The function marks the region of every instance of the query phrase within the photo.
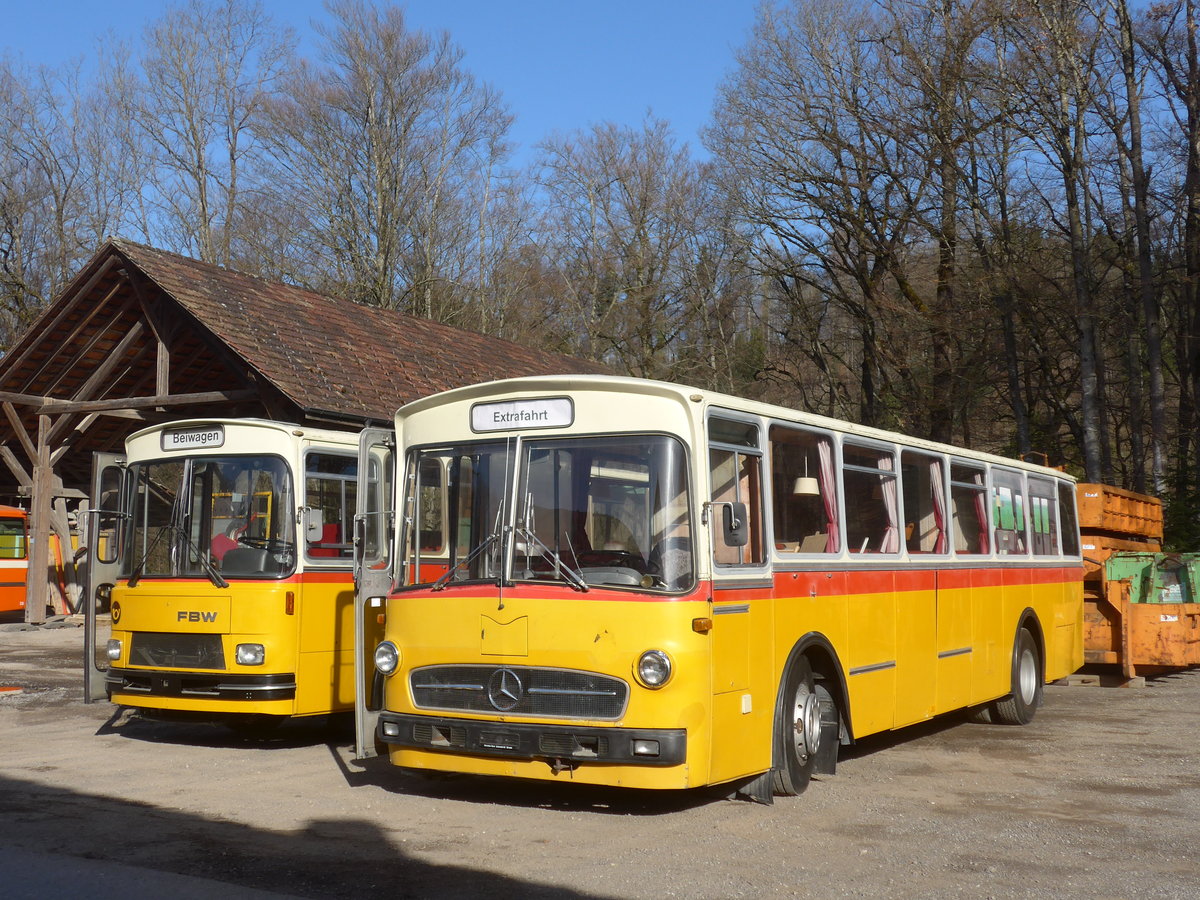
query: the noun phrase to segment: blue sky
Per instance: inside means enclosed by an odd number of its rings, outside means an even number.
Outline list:
[[[411,0],[404,4],[410,27],[436,32],[446,30],[466,52],[465,67],[500,90],[517,118],[511,137],[524,147],[518,159],[525,159],[532,144],[555,131],[567,133],[605,120],[636,127],[648,110],[671,124],[678,139],[689,144],[696,155],[704,156],[697,133],[709,117],[718,83],[733,68],[733,51],[747,40],[757,0],[609,0],[598,4],[570,0]],[[114,4],[91,0],[0,0],[0,53],[10,52],[30,63],[56,64],[93,52],[98,36],[110,30],[135,43],[145,26],[168,5],[162,0],[119,0]],[[274,18],[292,25],[303,37],[311,38],[310,21],[326,17],[321,0],[264,0]]]

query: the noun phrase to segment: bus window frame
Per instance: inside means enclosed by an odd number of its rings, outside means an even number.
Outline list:
[[[992,540],[991,547],[993,554],[999,559],[1032,559],[1030,532],[1030,513],[1028,499],[1027,473],[1023,470],[993,464],[989,469],[989,505],[993,512],[990,517],[991,521]],[[1014,477],[1020,493],[1012,498],[1012,514],[1015,525],[1020,520],[1020,528],[1001,528],[998,520],[1002,519],[1003,512],[1000,506],[1000,489],[1011,489],[1012,485],[1003,483],[1009,477]],[[1001,531],[1015,533],[1019,549],[1011,552],[1002,551],[998,536]],[[997,484],[997,475],[1005,477]]]
[[[991,490],[991,467],[988,462],[950,454],[945,457],[947,464],[947,479],[950,522],[950,551],[954,558],[987,559],[996,556],[990,504]],[[955,545],[956,537],[954,529],[954,498],[953,491],[955,486],[965,487],[982,496],[984,508],[982,526],[987,542],[987,550],[983,552],[959,551]],[[955,466],[961,466],[982,472],[984,482],[980,485],[958,481],[953,478],[953,470]]]
[[[898,459],[897,445],[848,433],[839,443],[837,454],[837,469],[841,490],[841,542],[847,557],[855,561],[879,559],[893,561],[900,558],[905,550],[905,543],[902,537],[901,519],[902,507],[901,473],[897,467]],[[862,549],[857,550],[852,547],[849,539],[850,525],[847,504],[846,471],[867,475],[882,476],[880,480],[881,487],[886,479],[890,478],[895,490],[893,520],[885,527],[894,530],[896,535],[897,549],[893,551],[885,551],[861,544]],[[893,468],[889,470],[868,467],[845,462],[846,446],[869,451],[877,451],[890,456]],[[881,498],[884,514],[888,515],[885,490]]]
[[[907,444],[898,444],[900,499],[900,518],[903,523],[901,542],[905,556],[915,560],[947,560],[954,555],[953,543],[951,499],[949,489],[949,461],[946,454]],[[907,531],[910,512],[904,498],[906,482],[904,475],[906,456],[918,456],[921,466],[935,460],[939,465],[943,507],[941,511],[942,521],[940,539],[946,548],[941,552],[936,551],[936,539],[934,550],[926,551],[909,549]],[[936,497],[930,509],[936,520]]]
[[[703,458],[704,492],[698,499],[707,512],[701,519],[708,531],[708,546],[706,550],[714,579],[722,576],[769,575],[773,560],[768,549],[773,542],[773,530],[769,506],[771,493],[767,488],[769,455],[763,445],[769,430],[769,419],[714,405],[706,410],[703,421]],[[715,449],[757,459],[757,508],[739,494],[735,502],[746,503],[750,538],[744,547],[739,547],[739,562],[718,562],[718,542],[723,542],[721,524],[723,517],[719,508],[729,500],[719,501],[713,495],[711,451]],[[713,439],[713,419],[747,426],[754,429],[755,443],[738,443]],[[740,557],[752,556],[755,539],[754,515],[757,514],[757,536],[760,559],[745,561]]]
[[[844,545],[842,517],[842,489],[839,464],[838,433],[831,430],[813,427],[779,419],[770,419],[768,423],[766,438],[770,458],[769,477],[770,481],[766,495],[768,520],[770,524],[770,543],[773,553],[789,561],[793,559],[814,560],[829,560],[841,558]],[[830,455],[832,487],[834,496],[833,511],[834,522],[830,523],[824,509],[825,497],[823,493],[813,494],[822,504],[821,514],[826,517],[826,549],[818,551],[802,550],[804,539],[798,542],[795,549],[788,548],[777,532],[776,493],[787,502],[789,498],[806,495],[795,495],[789,482],[798,477],[809,477],[817,480],[819,490],[823,480],[820,469],[819,444],[823,439],[828,442]],[[806,469],[806,475],[782,471],[785,483],[776,486],[775,446],[801,446],[784,440],[776,441],[771,437],[778,429],[812,438],[812,447],[818,454],[816,466]],[[834,525],[834,541],[830,542],[829,524]],[[834,549],[828,549],[830,543],[834,543]],[[819,534],[814,532],[808,536],[815,537]]]
[[[351,552],[344,556],[315,556],[311,554],[314,544],[310,544],[305,533],[305,523],[302,518],[296,526],[296,541],[303,544],[303,568],[346,567],[354,566],[353,552],[354,518],[357,507],[357,496],[354,503],[347,505],[346,484],[354,484],[357,491],[358,473],[358,455],[350,449],[336,450],[319,446],[306,446],[301,454],[300,466],[303,482],[296,499],[300,502],[302,490],[304,500],[297,505],[303,510],[316,509],[308,506],[308,481],[310,477],[341,482],[340,505],[342,509],[342,539],[340,544]],[[341,459],[348,459],[354,463],[355,473],[352,477],[340,476],[330,476],[326,473],[309,473],[308,462],[312,456],[335,457]],[[322,516],[322,524],[328,524]]]

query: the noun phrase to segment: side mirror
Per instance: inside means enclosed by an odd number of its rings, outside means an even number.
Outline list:
[[[745,546],[749,541],[749,533],[747,507],[745,503],[737,502],[722,503],[722,527],[725,546],[738,547]]]

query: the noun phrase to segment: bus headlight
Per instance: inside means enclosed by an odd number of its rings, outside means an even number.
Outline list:
[[[116,661],[120,658],[122,650],[122,642],[117,639],[108,639],[106,646],[106,655],[109,660]]]
[[[670,680],[672,673],[672,663],[669,656],[662,650],[648,650],[643,653],[638,660],[635,670],[636,677],[644,686],[654,689],[662,687]]]
[[[378,645],[374,653],[374,662],[378,671],[385,675],[390,675],[397,670],[401,654],[395,644],[389,641],[385,641]]]
[[[263,644],[237,644],[235,654],[236,662],[240,665],[255,666],[263,664],[265,659],[265,649]]]

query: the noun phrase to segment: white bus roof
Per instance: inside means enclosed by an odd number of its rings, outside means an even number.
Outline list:
[[[910,448],[948,454],[963,459],[1009,466],[1074,481],[1074,477],[1062,471],[1033,463],[942,443],[896,432],[870,427],[786,407],[742,398],[713,391],[665,382],[621,376],[584,375],[522,377],[482,383],[431,395],[404,405],[396,412],[396,431],[402,430],[404,420],[429,409],[448,404],[520,393],[564,394],[576,391],[633,394],[670,400],[688,408],[698,406],[703,410],[715,408],[752,416],[795,423],[885,443],[898,443]]]

